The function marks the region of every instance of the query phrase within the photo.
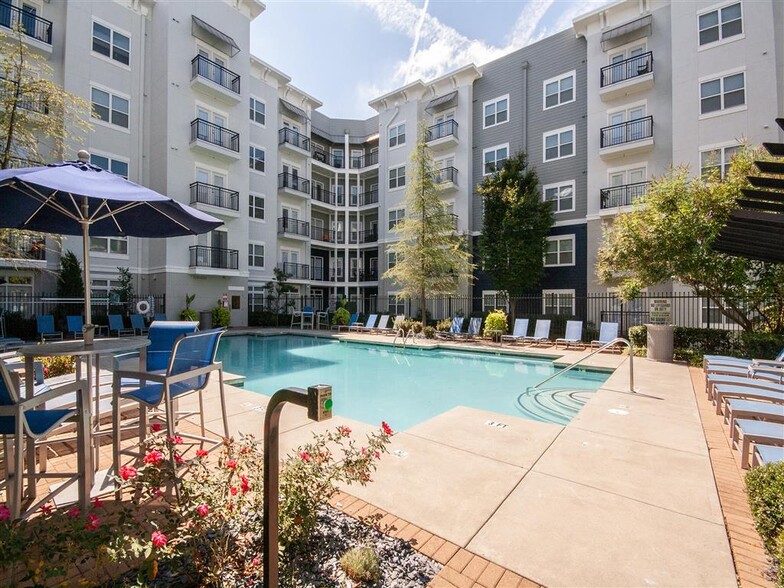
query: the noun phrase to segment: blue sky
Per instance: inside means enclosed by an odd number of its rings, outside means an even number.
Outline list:
[[[525,0],[521,1],[439,0],[266,0],[266,10],[251,25],[251,53],[291,76],[293,84],[325,103],[320,110],[331,117],[365,118],[375,114],[366,102],[389,91],[418,79],[428,81],[471,62],[481,65],[548,35],[570,27],[574,17],[606,4],[609,0]]]

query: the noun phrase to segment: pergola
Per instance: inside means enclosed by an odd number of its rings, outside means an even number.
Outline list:
[[[755,161],[758,170],[767,176],[751,175],[748,179],[752,187],[743,189],[743,197],[737,200],[737,208],[733,211],[727,224],[721,231],[713,244],[714,250],[730,254],[768,262],[784,263],[784,161]],[[774,157],[784,157],[784,143],[763,143],[764,148]],[[784,131],[784,118],[777,118],[776,123]]]

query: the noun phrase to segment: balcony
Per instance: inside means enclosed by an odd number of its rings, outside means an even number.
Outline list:
[[[638,182],[640,183],[629,184],[600,189],[600,209],[609,209],[632,205],[637,200],[647,194],[649,182]]]
[[[0,79],[0,97],[6,105],[12,105],[15,101],[18,108],[44,115],[49,115],[49,103],[47,97],[43,94],[32,96],[28,93],[20,94],[17,100],[15,96],[17,86],[17,82],[10,80],[6,80]]]
[[[377,270],[371,270],[367,271],[363,270],[352,269],[350,272],[350,281],[356,281],[360,282],[371,281],[378,281],[378,274]]]
[[[379,163],[379,158],[378,151],[373,151],[368,154],[360,156],[352,156],[350,160],[350,169],[361,169],[375,165]]]
[[[310,155],[311,147],[310,138],[288,127],[285,127],[278,130],[278,140],[280,146],[289,148],[289,150],[302,155]]]
[[[654,84],[653,63],[653,52],[647,52],[604,67],[600,70],[600,98],[605,101],[615,99],[652,88]]]
[[[190,260],[189,265],[193,268],[204,268],[238,270],[239,250],[227,249],[197,245],[189,247],[190,255]]]
[[[452,146],[457,144],[458,140],[458,124],[456,121],[449,119],[427,128],[425,139],[426,143],[432,148],[443,146]]]
[[[311,184],[309,180],[301,178],[299,176],[286,172],[278,173],[278,189],[294,195],[306,197],[310,195],[311,190],[310,186]]]
[[[600,156],[604,159],[612,159],[649,151],[654,147],[653,128],[653,116],[641,118],[601,128],[600,145]]]
[[[240,76],[234,72],[202,55],[198,55],[191,60],[192,70],[191,86],[195,87],[209,95],[220,100],[236,103],[241,100],[240,81]]]
[[[378,202],[378,190],[379,189],[375,188],[358,194],[350,198],[350,206],[360,207],[368,205],[377,204]]]
[[[52,22],[38,16],[30,9],[26,7],[19,8],[8,2],[0,1],[0,26],[10,29],[12,29],[20,23],[22,32],[28,37],[43,44],[51,52],[52,38]]]
[[[336,196],[335,192],[327,190],[320,184],[313,183],[311,189],[311,199],[318,202],[334,206],[336,202]]]
[[[190,184],[190,204],[206,212],[221,215],[228,216],[232,218],[239,216],[239,192],[202,182],[194,182]]]
[[[452,227],[455,232],[458,231],[458,220],[459,218],[457,214],[452,213],[448,213],[448,214],[451,218]]]
[[[277,219],[277,232],[279,235],[310,239],[310,224],[311,223],[288,217],[281,217]]]
[[[225,159],[236,160],[240,160],[239,145],[239,133],[230,130],[200,118],[191,121],[191,147],[209,155],[217,155]]]
[[[434,181],[443,189],[448,189],[457,188],[458,184],[457,180],[458,176],[458,171],[455,167],[449,166],[440,169],[435,172]]]
[[[314,145],[312,148],[312,156],[314,161],[333,168],[342,169],[344,168],[344,162],[345,158],[343,154],[339,153],[337,154],[333,153],[329,153],[322,149]]]
[[[377,229],[368,229],[370,230],[358,231],[351,231],[349,234],[349,244],[357,244],[376,243],[378,240],[378,233]]]
[[[7,260],[13,260],[12,265],[16,267],[35,266],[40,268],[41,264],[28,262],[42,262],[46,261],[46,241],[45,236],[41,235],[20,234],[14,233],[8,233],[0,239],[0,259]]]
[[[310,280],[310,266],[306,264],[302,264],[289,262],[280,262],[276,266],[285,273],[290,280]]]
[[[311,239],[315,241],[319,241],[324,243],[341,244],[344,242],[344,235],[343,231],[337,231],[311,225]]]

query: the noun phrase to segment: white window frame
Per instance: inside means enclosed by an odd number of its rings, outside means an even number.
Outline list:
[[[483,149],[482,154],[481,167],[482,165],[482,176],[488,176],[493,174],[498,171],[498,166],[497,151],[501,149],[506,149],[507,156],[505,160],[508,160],[510,156],[509,149],[509,143],[505,143]],[[494,160],[494,164],[496,169],[488,173],[485,168],[485,162],[486,164],[485,155],[490,152],[495,152],[496,156]]]
[[[405,298],[398,298],[400,292],[387,292],[388,300],[388,305],[387,312],[392,316],[396,316],[399,314],[405,314]]]
[[[91,111],[91,122],[102,126],[130,134],[131,122],[131,97],[127,95],[96,83],[90,82],[89,87],[90,87],[89,100]],[[93,114],[93,96],[92,98],[93,89],[109,94],[109,121],[104,121]],[[128,118],[128,126],[126,127],[111,122],[113,112],[115,111],[114,106],[114,97],[127,101],[128,105],[128,112],[126,114]]]
[[[703,154],[714,151],[718,151],[720,154],[719,168],[720,172],[720,176],[722,179],[726,176],[725,167],[730,163],[726,156],[726,150],[733,148],[742,148],[744,144],[733,141],[720,144],[718,144],[699,147],[699,164],[700,176],[704,176],[704,171],[702,159]]]
[[[746,69],[743,67],[717,73],[699,78],[697,86],[697,91],[699,119],[700,120],[748,110],[748,83]],[[726,93],[724,89],[724,82],[725,78],[738,74],[743,74],[743,83],[744,103],[726,108],[724,106],[724,97]],[[702,94],[701,89],[703,84],[715,81],[720,81],[720,86],[721,108],[705,113],[702,112]],[[732,90],[733,93],[738,90]]]
[[[254,167],[250,165],[250,150],[249,153],[249,170],[252,172],[263,176],[266,175],[266,150],[262,147],[253,144],[249,144],[249,149],[255,149],[253,158],[254,162],[258,162],[257,153],[255,152],[260,151],[263,155],[263,170],[259,170]]]
[[[737,1],[730,1],[708,7],[696,13],[696,28],[697,50],[701,51],[725,44],[744,39],[745,37],[745,16],[743,6],[743,2]],[[720,17],[721,10],[736,4],[740,4],[741,14],[740,18],[742,30],[741,33],[728,37],[721,37],[721,21],[718,25],[719,29],[719,37],[716,41],[712,41],[704,44],[700,44],[700,17],[711,12],[718,12]]]
[[[262,194],[250,193],[249,196],[249,206],[248,217],[250,221],[258,222],[262,223],[266,223],[266,196]],[[259,208],[254,204],[256,198],[261,198],[263,205],[261,208],[263,216],[263,218],[259,218],[251,215],[250,210],[252,207],[254,210]]]
[[[121,68],[128,70],[132,69],[131,68],[132,38],[131,33],[122,29],[99,18],[93,17],[90,32],[90,50],[92,55],[97,58]],[[110,51],[110,55],[108,56],[94,50],[93,46],[94,32],[94,24],[97,24],[110,30],[110,39],[109,43]],[[128,65],[112,57],[115,45],[114,40],[115,33],[128,38]]]
[[[558,260],[558,262],[554,264],[547,264],[546,261],[547,251],[545,254],[543,261],[543,267],[549,268],[564,267],[572,267],[576,265],[576,238],[575,234],[565,234],[561,235],[557,235],[549,236],[545,239],[548,243],[553,242],[559,243],[563,241],[570,241],[572,246],[571,250],[572,258],[571,263],[561,263],[560,259],[561,255],[560,244],[558,247],[556,253]]]
[[[406,173],[406,164],[398,166],[389,168],[389,173],[393,172],[397,172],[395,176],[395,187],[391,187],[392,178],[388,176],[388,190],[389,192],[400,190],[405,188],[407,180]],[[400,176],[399,171],[401,168],[403,171],[403,182],[404,183],[400,184]]]
[[[393,251],[387,251],[387,269],[390,269],[396,265],[397,265],[397,252]],[[394,263],[392,263],[392,257],[394,257]]]
[[[249,251],[248,252],[248,269],[263,270],[266,268],[266,261],[267,255],[266,246],[265,242],[252,240],[248,240]],[[257,255],[254,250],[251,254],[250,247],[260,246],[263,248],[262,259],[262,266],[251,264],[251,256],[255,259]]]
[[[482,106],[481,114],[483,123],[483,129],[492,128],[509,122],[510,118],[510,104],[509,93],[484,102]],[[506,100],[506,119],[498,123],[498,114],[497,103],[503,100]],[[496,108],[494,115],[493,114],[495,122],[489,125],[486,124],[486,116],[485,111],[487,106],[495,104]]]
[[[542,162],[550,162],[569,158],[575,156],[577,152],[576,147],[576,125],[569,126],[544,132],[542,142]],[[546,158],[546,150],[547,152],[546,141],[547,137],[552,136],[557,135],[559,140],[558,147],[558,157],[550,158]],[[562,145],[560,142],[560,136],[562,133],[572,131],[572,153],[568,155],[560,155]]]
[[[393,125],[388,128],[387,133],[387,145],[389,150],[393,150],[405,146],[406,142],[406,121],[402,121]],[[391,133],[394,128],[396,130],[395,139],[395,145],[391,145],[392,138]],[[400,129],[402,127],[403,142],[398,141],[401,134]]]
[[[482,290],[482,312],[491,312],[497,309],[503,309],[508,312],[509,308],[509,298],[506,291],[496,290]],[[502,305],[493,304],[492,306],[487,306],[485,303],[485,298],[489,296],[493,296],[494,300],[497,298],[503,301]]]
[[[557,302],[557,310],[556,315],[565,315],[566,313],[561,312],[560,297],[563,295],[571,295],[571,312],[568,316],[573,316],[575,313],[575,304],[576,298],[574,289],[547,289],[542,291],[542,303],[543,305],[542,310],[543,314],[547,314],[547,297],[554,295]]]
[[[392,231],[395,230],[397,225],[401,220],[405,218],[405,207],[396,207],[398,208],[389,209],[388,212],[388,224],[387,222],[388,231]],[[390,217],[394,212],[395,214],[394,224],[390,225],[393,221]],[[398,214],[402,212],[402,215]]]
[[[542,186],[542,200],[546,202],[546,190],[555,188],[559,189],[558,198],[554,201],[553,212],[557,214],[565,212],[571,212],[575,210],[575,204],[576,180],[569,180],[569,181],[547,184]],[[572,191],[572,198],[571,196],[572,203],[571,208],[561,208],[561,201],[560,190],[566,187],[570,187]]]
[[[266,120],[267,116],[266,111],[266,102],[263,100],[252,95],[248,99],[254,101],[254,106],[253,110],[254,114],[254,117],[250,118],[250,121],[254,124],[262,128],[266,128]],[[264,121],[263,123],[258,122],[255,117],[255,115],[259,112],[255,109],[257,104],[262,104],[264,111],[262,114]],[[249,103],[249,116],[250,114],[250,105]]]
[[[555,77],[553,77],[543,81],[542,90],[542,100],[543,110],[550,110],[576,101],[576,70],[572,70],[570,71]],[[561,86],[561,81],[571,77],[572,79],[572,99],[564,102],[560,102]],[[551,106],[547,106],[546,101],[547,96],[546,91],[547,85],[558,82],[558,102]]]
[[[109,167],[107,168],[101,168],[103,169],[107,169],[113,173],[115,173],[111,167],[113,162],[117,162],[126,164],[128,172],[129,173],[125,176],[127,180],[130,176],[130,160],[124,157],[120,157],[110,153],[96,150],[91,150],[90,153],[91,158],[91,162],[94,165],[98,165],[92,162],[92,156],[107,158]]]
[[[90,256],[102,257],[120,259],[128,259],[130,250],[128,237],[106,236],[90,236]],[[112,253],[112,242],[125,243],[126,253]],[[93,250],[92,247],[93,240],[103,240],[106,239],[106,250]]]

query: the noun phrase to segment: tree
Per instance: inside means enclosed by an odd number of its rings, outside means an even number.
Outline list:
[[[112,294],[117,297],[118,302],[124,305],[126,305],[131,302],[134,296],[133,277],[129,269],[130,268],[117,267],[119,274],[117,279],[118,285],[112,289]]]
[[[537,285],[544,273],[544,258],[547,242],[546,238],[554,222],[551,204],[542,200],[538,187],[538,179],[535,170],[527,166],[527,157],[524,152],[520,152],[506,160],[500,170],[486,177],[477,189],[484,203],[483,228],[478,244],[484,270],[498,289],[504,291],[511,297],[517,297]]]
[[[401,239],[390,246],[390,251],[396,254],[397,263],[383,274],[383,278],[389,278],[400,290],[399,297],[418,298],[423,318],[425,318],[426,298],[432,296],[456,294],[460,280],[472,280],[474,265],[470,262],[471,255],[466,245],[466,238],[455,232],[453,219],[441,197],[442,190],[439,184],[439,172],[435,167],[430,151],[425,142],[426,128],[423,124],[420,128],[418,141],[410,158],[410,176],[404,204],[405,216],[395,227]]]
[[[712,249],[712,243],[726,223],[743,188],[749,186],[746,176],[757,171],[752,161],[762,156],[759,150],[744,149],[734,157],[726,177],[722,179],[717,172],[704,177],[691,178],[688,166],[674,167],[665,175],[652,181],[647,194],[632,211],[617,216],[611,227],[605,230],[604,242],[598,253],[597,276],[606,283],[617,282],[621,299],[628,300],[637,296],[642,288],[672,279],[691,287],[698,295],[708,297],[721,313],[747,331],[752,331],[757,325],[774,332],[784,332],[784,265],[760,262],[717,252]]]
[[[61,256],[61,267],[57,281],[57,296],[63,298],[82,297],[84,294],[84,284],[81,265],[76,256],[72,251],[68,250]]]
[[[281,269],[276,266],[273,270],[275,279],[266,283],[264,289],[267,294],[267,305],[270,310],[274,310],[277,324],[282,310],[285,310],[289,302],[287,294],[297,291],[295,287],[288,283],[288,275]],[[281,306],[281,298],[283,298],[283,305]]]

